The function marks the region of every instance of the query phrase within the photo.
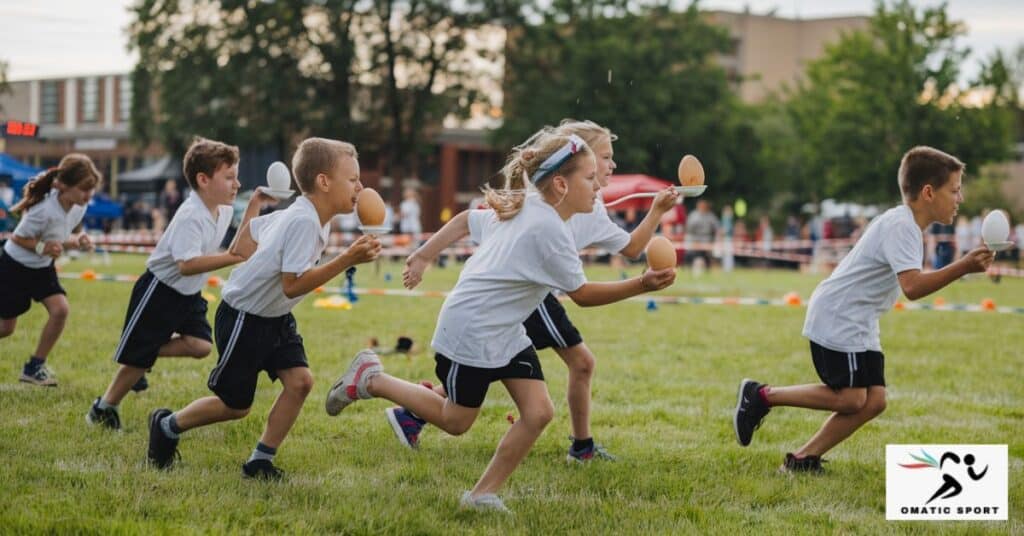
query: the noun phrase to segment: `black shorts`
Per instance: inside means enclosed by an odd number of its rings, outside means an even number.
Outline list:
[[[435,373],[444,386],[449,399],[461,406],[475,408],[481,407],[491,383],[503,379],[527,379],[544,380],[543,371],[534,347],[528,347],[513,357],[507,366],[492,369],[473,367],[456,363],[439,353],[435,355],[436,364]]]
[[[811,341],[810,346],[813,362],[820,379],[826,385],[835,390],[854,387],[885,386],[884,369],[884,355],[880,352],[873,351],[857,352],[842,352],[829,349]]]
[[[66,294],[65,289],[60,285],[54,264],[44,268],[33,268],[27,267],[11,257],[4,251],[0,250],[0,318],[9,319],[16,318],[29,310],[32,300],[39,302],[48,297],[57,294]]]
[[[175,333],[184,336],[190,336],[212,342],[212,331],[206,317],[208,308],[207,303],[200,293],[184,295],[162,282],[147,270],[135,283],[131,296],[120,341],[114,355],[115,363],[141,368],[151,368],[156,361],[160,347],[167,343]]]
[[[298,333],[294,316],[290,313],[277,317],[262,317],[237,310],[222,300],[215,315],[215,335],[219,358],[216,366],[209,375],[208,386],[227,406],[237,410],[250,408],[254,398],[259,372],[265,370],[272,381],[277,379],[277,371],[299,367],[308,367],[302,338]]]
[[[549,293],[538,307],[523,324],[535,348],[539,350],[551,347],[564,348],[575,346],[583,342],[579,332],[569,319],[565,309],[554,295]]]

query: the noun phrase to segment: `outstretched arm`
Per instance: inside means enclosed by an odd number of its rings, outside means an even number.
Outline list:
[[[443,250],[469,234],[469,209],[458,214],[450,220],[437,232],[432,235],[428,241],[412,253],[407,259],[405,268],[403,272],[403,285],[408,289],[413,289],[421,282],[424,271],[437,257]]]

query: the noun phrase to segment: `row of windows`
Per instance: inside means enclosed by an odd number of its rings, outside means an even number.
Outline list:
[[[78,121],[84,123],[99,123],[103,121],[105,100],[105,82],[100,76],[78,79],[77,89]],[[65,80],[47,80],[40,83],[40,124],[59,124],[64,122],[66,84]],[[118,123],[127,122],[130,117],[132,93],[131,79],[127,77],[117,77],[114,82],[114,121]]]

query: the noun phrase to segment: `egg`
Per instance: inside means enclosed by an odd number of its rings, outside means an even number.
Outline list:
[[[1000,210],[992,210],[985,218],[982,225],[982,236],[986,244],[995,244],[1007,241],[1010,231],[1009,222],[1004,213]]]
[[[695,157],[691,155],[685,155],[681,160],[678,169],[678,178],[682,186],[699,186],[704,184],[705,180],[704,170],[699,160]]]
[[[291,175],[286,165],[280,161],[276,161],[269,166],[267,172],[267,182],[270,189],[280,191],[289,190],[291,185]]]
[[[648,263],[653,270],[660,270],[675,267],[676,263],[676,251],[674,246],[668,239],[663,236],[655,236],[649,243],[646,250],[647,258]]]
[[[384,202],[378,193],[372,188],[363,188],[357,196],[357,213],[359,220],[363,225],[370,226],[378,226],[383,225],[386,215]]]

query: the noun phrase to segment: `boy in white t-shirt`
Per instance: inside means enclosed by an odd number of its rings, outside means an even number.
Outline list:
[[[64,288],[59,283],[54,262],[67,248],[91,249],[92,243],[87,233],[81,232],[81,222],[91,197],[102,181],[102,177],[89,157],[82,154],[72,153],[65,156],[57,167],[51,168],[29,182],[25,187],[23,198],[10,211],[24,214],[0,254],[0,340],[15,332],[17,318],[29,310],[32,300],[41,303],[47,310],[48,318],[43,328],[35,351],[23,366],[19,381],[41,386],[57,386],[57,380],[46,364],[47,357],[61,335],[70,311]]]
[[[572,431],[571,440],[566,457],[567,461],[583,463],[596,459],[614,461],[615,457],[593,439],[590,426],[591,400],[591,383],[596,365],[596,358],[569,317],[567,312],[553,293],[549,293],[524,323],[527,334],[536,350],[551,348],[561,357],[569,369],[567,395]],[[599,195],[590,212],[573,215],[567,222],[578,250],[594,247],[636,258],[641,254],[658,226],[662,215],[673,208],[680,198],[674,188],[669,187],[657,194],[647,215],[631,233],[627,233],[610,218]],[[604,188],[616,166],[612,144],[617,138],[610,130],[590,121],[577,121],[566,119],[555,129],[559,134],[580,136],[594,152],[597,165],[597,183]],[[388,420],[400,442],[411,448],[417,448],[424,423],[402,407],[386,409]],[[403,279],[414,287],[422,278],[423,272],[435,259],[425,257],[426,248],[421,248],[409,256]],[[469,234],[477,245],[483,240],[480,225],[470,225],[469,211],[465,211],[454,218],[450,229],[459,229]],[[451,243],[435,243],[431,247],[446,248]],[[464,236],[452,236],[453,242]]]
[[[746,379],[740,383],[733,427],[740,445],[747,446],[765,415],[775,406],[791,406],[832,412],[818,432],[796,452],[786,454],[781,470],[820,472],[823,455],[885,409],[886,403],[884,363],[879,334],[879,316],[893,307],[901,291],[910,300],[921,299],[969,273],[985,271],[992,262],[994,253],[983,247],[975,249],[941,270],[922,274],[924,240],[922,231],[933,222],[952,223],[962,199],[961,183],[964,164],[957,158],[933,148],[920,146],[909,150],[903,157],[897,174],[904,204],[887,211],[872,221],[853,249],[829,277],[818,285],[809,302],[803,333],[809,340],[813,362],[822,384],[776,387]]]
[[[675,278],[675,269],[646,272],[643,277],[609,283],[587,283],[573,238],[566,223],[572,215],[591,211],[597,194],[596,165],[592,152],[580,138],[545,131],[532,138],[530,146],[517,148],[504,169],[506,189],[487,191],[488,203],[495,211],[474,211],[469,216],[487,238],[462,269],[458,282],[443,304],[433,339],[437,377],[443,382],[446,396],[383,373],[379,358],[370,350],[359,352],[347,371],[331,388],[326,403],[327,412],[333,416],[358,399],[381,397],[402,405],[420,418],[456,436],[467,431],[475,421],[491,383],[501,381],[516,404],[520,416],[501,441],[490,464],[473,489],[464,493],[461,503],[466,508],[507,510],[495,493],[524,458],[554,414],[538,358],[522,322],[537,308],[552,288],[565,292],[577,303],[587,306],[602,305],[669,286]],[[435,242],[443,244],[451,230],[446,224]],[[528,183],[541,193],[527,193]]]
[[[320,138],[308,138],[300,144],[292,160],[295,180],[303,194],[287,209],[252,219],[240,232],[230,251],[248,260],[232,272],[225,286],[215,319],[215,337],[219,358],[206,383],[216,396],[201,398],[175,413],[163,407],[150,413],[148,460],[159,469],[172,466],[181,432],[218,422],[243,418],[250,412],[260,371],[266,371],[272,380],[280,379],[284,388],[271,409],[264,432],[247,462],[242,467],[243,477],[276,480],[284,475],[273,463],[274,455],[295,421],[313,385],[302,340],[291,310],[304,296],[352,266],[374,260],[380,253],[380,242],[372,235],[361,236],[344,253],[320,265],[321,256],[328,242],[331,219],[338,214],[352,212],[361,186],[356,150],[350,143]]]
[[[218,251],[234,215],[232,205],[240,185],[238,178],[239,151],[237,147],[199,137],[191,144],[183,160],[183,174],[193,192],[178,210],[147,261],[145,273],[136,281],[131,296],[121,337],[113,357],[120,366],[103,395],[95,400],[86,416],[87,422],[115,430],[120,429],[119,404],[130,390],[141,391],[148,387],[145,375],[159,357],[182,357],[203,358],[209,354],[212,346],[212,331],[207,319],[207,303],[201,294],[209,272],[241,262],[242,257]],[[241,223],[242,227],[257,213],[262,203],[273,202],[273,198],[257,191],[253,194]]]

